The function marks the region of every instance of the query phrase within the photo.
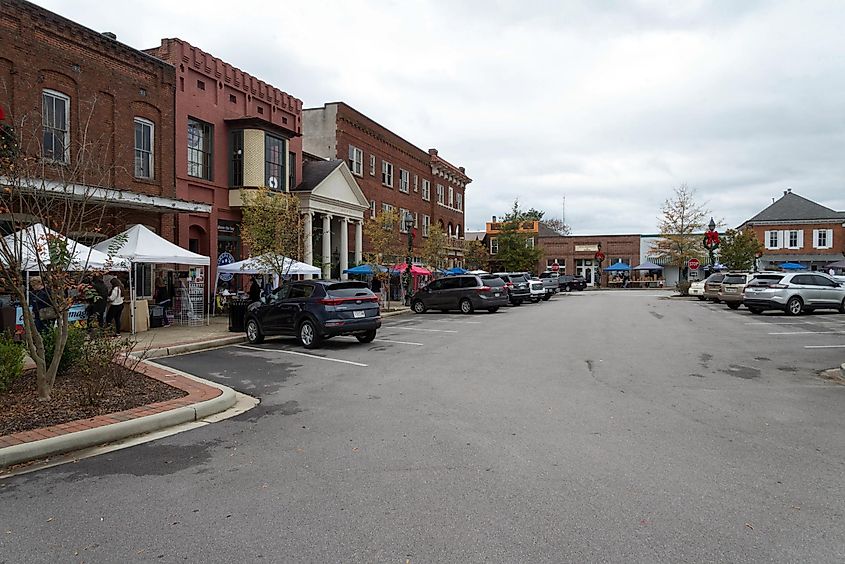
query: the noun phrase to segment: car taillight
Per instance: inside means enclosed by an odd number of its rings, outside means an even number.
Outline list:
[[[787,284],[775,284],[768,286],[769,288],[776,289],[785,289],[789,288],[789,285]]]
[[[477,291],[486,293],[492,291],[492,288],[488,286],[483,286],[478,288],[477,287]]]
[[[508,288],[513,288],[513,286],[514,286],[512,282],[506,282],[505,286]]]
[[[372,296],[370,297],[361,297],[339,298],[323,298],[318,301],[321,305],[336,306],[346,303],[353,302],[360,302],[364,303],[371,302],[378,302],[379,298],[376,296]]]

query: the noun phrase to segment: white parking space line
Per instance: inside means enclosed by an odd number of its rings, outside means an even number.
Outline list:
[[[793,332],[773,332],[767,333],[770,335],[796,335],[827,334],[845,334],[845,331],[797,331]]]
[[[345,364],[362,367],[366,367],[369,365],[352,361],[319,356],[301,352],[282,349],[271,349],[256,347],[245,345],[235,345],[236,347],[263,352],[280,353],[306,357],[321,360]]]
[[[392,329],[405,330],[427,332],[435,332],[454,333],[458,333],[458,331],[454,330],[430,329],[426,328],[407,327],[395,325],[391,325],[389,326],[385,326],[385,329]]]
[[[808,322],[800,322],[746,322],[745,325],[802,325]]]
[[[375,339],[371,342],[382,342],[386,343],[406,345],[415,346],[424,346],[424,343],[411,342],[394,340],[386,339]],[[351,339],[354,339],[354,337],[347,337]]]
[[[808,345],[804,346],[804,348],[809,349],[816,349],[837,348],[845,348],[845,344],[841,344],[839,345]]]

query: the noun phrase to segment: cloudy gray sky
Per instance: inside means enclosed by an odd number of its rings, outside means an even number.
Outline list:
[[[786,188],[837,210],[845,210],[845,40],[845,1],[668,0],[543,1],[468,0],[199,1],[37,0],[38,4],[89,27],[116,32],[120,40],[140,49],[157,45],[161,37],[180,37],[304,100],[306,108],[337,100],[345,101],[422,148],[437,147],[444,158],[465,167],[473,180],[466,198],[467,228],[480,227],[490,215],[501,215],[517,196],[522,204],[560,217],[562,197],[566,197],[566,221],[580,234],[655,232],[661,203],[682,181],[695,188],[716,216],[732,227],[758,212]]]

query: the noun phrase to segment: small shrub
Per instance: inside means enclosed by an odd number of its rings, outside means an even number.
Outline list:
[[[676,290],[683,296],[688,296],[690,287],[691,286],[691,282],[684,280],[678,282],[676,286]]]
[[[72,369],[81,357],[86,340],[86,333],[84,329],[73,326],[68,326],[68,335],[65,347],[63,351],[58,371],[60,375]],[[44,343],[45,355],[45,359],[48,365],[52,360],[59,329],[55,327],[42,333],[42,338]]]
[[[5,390],[22,374],[25,356],[25,352],[23,347],[4,334],[0,336],[0,392]]]
[[[134,340],[126,338],[113,338],[107,332],[95,332],[83,345],[80,357],[73,367],[73,371],[81,377],[81,389],[84,401],[91,405],[96,405],[109,385],[119,388],[124,387],[129,374],[128,370],[133,370],[140,360],[130,358],[128,354],[136,344]]]

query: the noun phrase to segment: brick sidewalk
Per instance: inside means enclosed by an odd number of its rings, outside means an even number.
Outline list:
[[[141,406],[127,410],[69,422],[44,428],[21,432],[10,435],[0,436],[0,448],[8,447],[38,440],[56,437],[74,432],[97,428],[112,424],[191,405],[215,398],[223,393],[220,389],[202,383],[159,367],[144,363],[138,365],[138,371],[152,378],[187,392],[186,396],[171,400]]]

